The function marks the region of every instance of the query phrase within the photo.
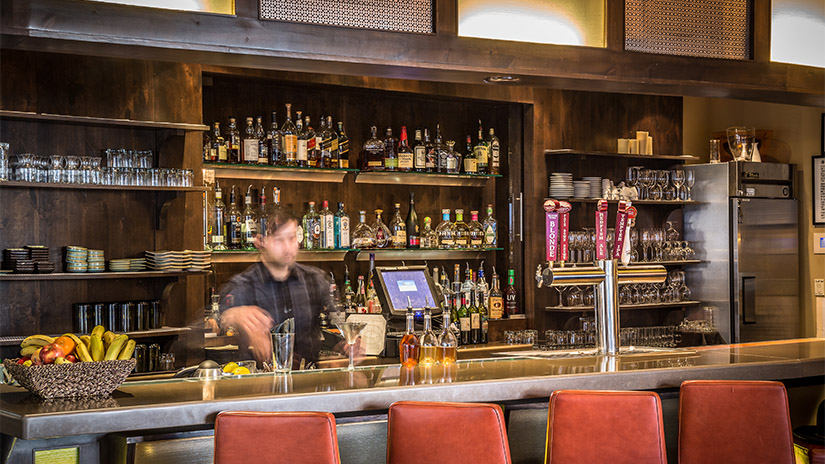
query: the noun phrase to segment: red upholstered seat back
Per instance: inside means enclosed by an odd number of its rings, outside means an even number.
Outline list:
[[[215,464],[244,463],[269,464],[279,463],[290,464],[340,464],[334,415],[328,413],[316,412],[253,412],[229,411],[218,414],[215,425]]]
[[[681,385],[679,419],[679,460],[680,464],[705,463],[749,463],[794,464],[793,442],[786,391],[782,383],[758,381],[686,381]]]
[[[502,410],[497,404],[429,402],[396,402],[389,408],[387,458],[389,464],[447,463],[452,464],[507,464],[511,462],[507,437]]]
[[[554,392],[550,398],[547,429],[547,444],[545,462],[551,464],[566,464],[579,463],[583,464],[604,463],[618,464],[627,463],[639,464],[650,463],[660,464],[666,462],[661,403],[658,394],[651,392],[613,391],[585,391],[563,390]]]

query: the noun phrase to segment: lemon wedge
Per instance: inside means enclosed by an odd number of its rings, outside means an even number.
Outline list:
[[[232,371],[232,375],[241,375],[250,374],[250,370],[248,368],[241,366],[238,367]]]
[[[222,369],[224,373],[231,373],[240,367],[238,364],[234,362],[229,362]]]

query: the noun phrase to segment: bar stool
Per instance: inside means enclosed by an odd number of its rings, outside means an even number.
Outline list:
[[[794,464],[794,455],[787,397],[784,385],[779,382],[753,381],[684,381],[680,389],[679,420],[679,463],[684,464],[716,462],[735,463],[749,463]]]
[[[226,411],[218,414],[215,424],[215,444],[214,448],[215,464],[245,463],[250,462],[273,464],[278,463],[301,464],[319,464],[323,463],[340,464],[335,419],[332,414],[320,412],[258,412]]]
[[[551,393],[549,405],[545,464],[596,463],[627,464],[655,463],[666,464],[666,457],[661,402],[659,396],[652,392],[616,391],[588,391],[562,390]]]
[[[501,407],[494,404],[435,402],[396,402],[389,407],[388,423],[387,462],[391,464],[419,464],[423,462],[461,464],[511,464],[508,440]]]

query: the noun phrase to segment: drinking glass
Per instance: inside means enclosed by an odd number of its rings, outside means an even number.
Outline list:
[[[348,370],[354,370],[354,356],[355,352],[354,345],[364,329],[368,325],[364,322],[358,322],[348,321],[343,323],[337,324],[337,327],[343,336],[348,346],[349,360]]]
[[[10,148],[8,143],[2,142],[4,143],[0,143],[0,180],[9,180],[10,174],[10,158],[9,156],[10,152]]]
[[[685,183],[685,178],[686,174],[684,169],[674,169],[670,171],[671,177],[671,181],[673,185],[676,189],[676,193],[673,199],[677,200],[682,198],[682,189]]]
[[[711,139],[709,142],[709,162],[712,164],[716,164],[720,162],[720,141],[717,139]]]
[[[291,371],[293,363],[294,345],[295,334],[291,332],[272,332],[271,337],[273,353],[273,370],[277,372],[286,372]]]
[[[574,307],[578,307],[583,305],[583,295],[581,289],[577,286],[573,286],[567,293],[567,300],[568,306]]]
[[[726,133],[729,146],[734,159],[738,161],[751,161],[753,150],[755,146],[756,136],[755,128],[744,126],[734,126],[727,128]]]
[[[686,196],[687,194],[686,201],[692,201],[691,194],[691,190],[694,185],[695,181],[695,174],[693,170],[687,170],[685,180],[686,191],[687,189]]]
[[[64,183],[68,183],[73,184],[79,182],[78,177],[78,171],[80,167],[80,158],[76,156],[68,156],[65,158],[66,166],[64,172]]]

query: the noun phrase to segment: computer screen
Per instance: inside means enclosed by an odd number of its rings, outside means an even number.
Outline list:
[[[404,314],[408,305],[408,297],[415,311],[426,307],[437,307],[437,300],[434,295],[431,279],[425,266],[410,266],[397,268],[381,267],[376,268],[383,296],[379,293],[383,303],[387,306],[391,314]]]

